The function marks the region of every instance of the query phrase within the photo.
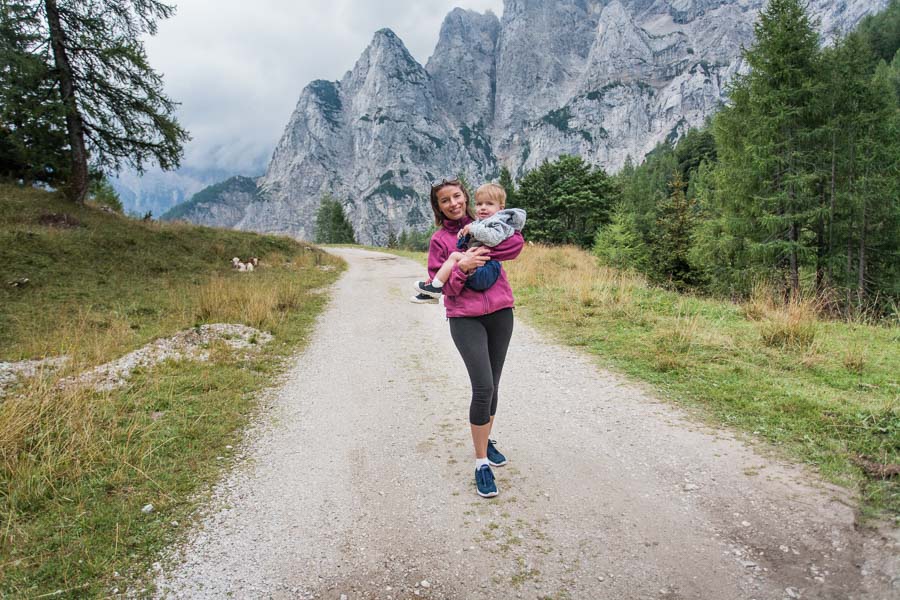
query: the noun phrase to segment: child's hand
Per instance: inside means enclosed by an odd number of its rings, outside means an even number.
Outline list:
[[[470,226],[472,224],[468,224],[462,228],[458,233],[457,237],[459,239],[469,234]]]

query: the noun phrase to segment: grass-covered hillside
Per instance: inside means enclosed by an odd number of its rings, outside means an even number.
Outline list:
[[[95,208],[73,206],[56,194],[0,184],[0,362],[66,356],[70,359],[59,371],[44,368],[0,397],[0,597],[36,597],[64,589],[68,596],[101,597],[126,586],[130,576],[141,573],[158,551],[182,532],[199,491],[213,481],[240,442],[240,428],[255,409],[255,392],[271,383],[285,356],[301,347],[328,295],[321,292],[342,270],[341,262],[317,249],[286,238],[130,219]],[[178,360],[136,370],[124,387],[98,392],[86,386],[58,385],[60,380],[138,349],[149,342],[207,323],[242,323],[274,335],[274,341],[253,352],[236,351],[220,341],[209,344],[209,362]],[[261,267],[251,273],[236,273],[229,263],[233,257],[259,256]],[[154,511],[141,512],[150,503]]]

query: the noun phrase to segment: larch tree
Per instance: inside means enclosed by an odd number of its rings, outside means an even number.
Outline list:
[[[52,77],[58,89],[64,113],[71,167],[66,189],[69,199],[83,203],[88,191],[90,169],[113,173],[127,165],[140,172],[153,161],[166,171],[177,168],[182,157],[182,146],[190,138],[174,117],[175,103],[165,95],[161,77],[149,64],[140,36],[156,34],[158,20],[173,16],[174,7],[155,0],[23,0],[41,21],[41,47],[47,47],[52,58]]]
[[[0,176],[26,183],[40,182],[54,186],[64,184],[68,174],[68,162],[65,150],[67,144],[64,112],[58,89],[53,79],[48,47],[42,46],[40,32],[41,22],[36,10],[21,0],[0,0]]]

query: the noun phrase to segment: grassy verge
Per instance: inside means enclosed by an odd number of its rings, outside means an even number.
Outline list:
[[[826,479],[860,492],[863,514],[886,513],[900,523],[900,480],[860,468],[900,464],[900,326],[818,320],[813,302],[775,304],[763,292],[743,305],[684,295],[649,286],[641,277],[600,267],[589,253],[570,247],[526,246],[518,260],[505,263],[520,309],[529,320],[565,343],[580,347],[598,356],[603,364],[653,385],[667,396],[712,421],[734,427],[780,448],[786,455],[817,468]]]
[[[256,409],[259,390],[272,384],[286,357],[301,348],[328,296],[320,291],[337,277],[343,264],[318,250],[285,238],[127,219],[91,208],[77,208],[48,193],[0,185],[0,361],[66,355],[71,359],[61,371],[40,373],[0,400],[0,597],[35,597],[61,590],[72,596],[100,597],[142,575],[161,549],[180,536],[201,492],[219,476],[241,439],[241,429]],[[124,388],[103,392],[71,387],[61,390],[54,384],[61,378],[127,353],[150,341],[199,324],[218,322],[242,323],[273,333],[276,340],[254,352],[239,352],[214,342],[209,362],[172,361],[135,373]],[[231,271],[231,256],[261,258],[262,268],[251,274]],[[6,282],[25,279],[29,283],[14,288]],[[153,504],[153,513],[141,512],[146,504]]]

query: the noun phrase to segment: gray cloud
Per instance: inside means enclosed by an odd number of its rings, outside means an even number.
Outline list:
[[[362,0],[255,0],[184,0],[177,4],[176,16],[159,24],[159,33],[145,42],[152,66],[163,75],[167,94],[182,105],[178,109],[179,122],[190,131],[193,139],[186,147],[184,165],[199,168],[217,167],[259,175],[290,116],[302,88],[313,79],[339,80],[367,46],[376,30],[386,26],[394,30],[417,60],[424,64],[436,45],[441,21],[454,6],[480,11],[491,10],[500,16],[503,0],[436,0],[367,2]]]

